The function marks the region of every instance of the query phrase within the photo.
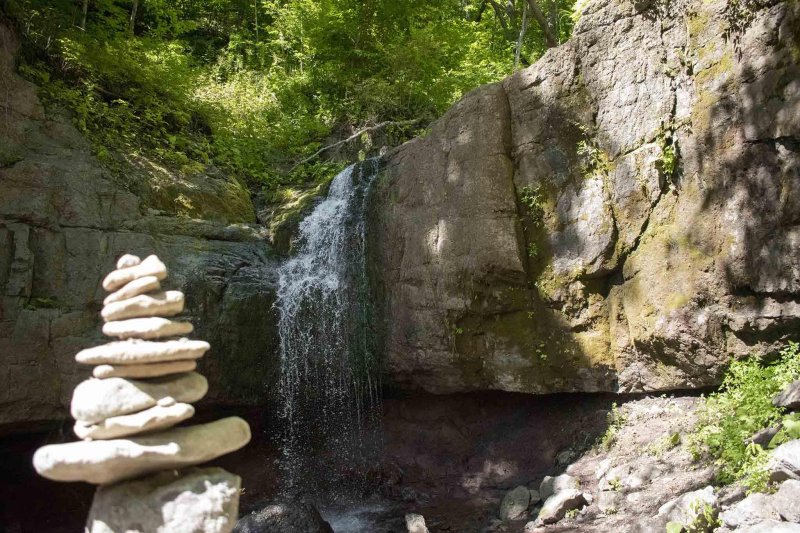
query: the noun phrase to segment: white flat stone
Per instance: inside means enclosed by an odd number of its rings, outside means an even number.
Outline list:
[[[95,494],[86,527],[86,533],[229,533],[237,522],[241,478],[218,468],[191,468],[186,470],[163,472],[144,478],[98,488]]]
[[[102,330],[105,335],[113,337],[126,338],[154,339],[175,336],[181,336],[189,334],[193,331],[193,327],[191,323],[187,322],[175,321],[160,317],[148,317],[116,321],[110,321],[104,324]]]
[[[137,296],[144,293],[161,291],[161,287],[159,279],[154,276],[144,276],[128,283],[116,291],[108,295],[104,300],[104,305],[116,302]]]
[[[139,434],[168,428],[192,417],[195,411],[194,407],[186,403],[173,403],[169,405],[157,405],[134,414],[111,417],[95,424],[78,421],[73,428],[76,435],[83,439],[110,439]]]
[[[141,259],[137,256],[130,254],[125,254],[119,258],[116,264],[116,268],[119,269],[126,268],[138,265],[141,263]]]
[[[248,424],[239,417],[231,417],[206,424],[172,429],[150,435],[124,439],[83,441],[45,446],[36,451],[33,458],[34,467],[41,476],[57,481],[82,481],[98,484],[109,484],[160,470],[176,469],[205,462],[243,447],[250,440],[251,434]]]
[[[76,356],[76,361],[85,364],[132,364],[194,359],[200,358],[211,347],[206,341],[183,339],[158,342],[134,339],[129,339],[124,341],[118,341],[80,351]]]
[[[71,405],[71,414],[76,420],[93,423],[112,417],[138,412],[156,405],[161,399],[170,397],[179,402],[191,403],[199,400],[206,394],[208,387],[207,380],[201,375],[195,372],[191,372],[147,381],[140,381],[116,377],[105,379],[91,378],[80,383],[74,390]]]
[[[133,280],[146,276],[154,276],[161,280],[167,276],[167,270],[165,265],[154,254],[144,259],[140,264],[117,269],[108,274],[101,284],[106,291],[114,291]]]
[[[93,368],[93,376],[99,379],[104,379],[113,377],[136,378],[150,378],[188,372],[195,370],[197,365],[195,360],[183,360],[157,363],[126,365],[99,365]]]
[[[179,291],[166,291],[152,294],[143,294],[124,300],[108,304],[102,309],[101,314],[105,321],[116,321],[133,318],[161,316],[173,316],[183,311],[184,305],[184,294]]]

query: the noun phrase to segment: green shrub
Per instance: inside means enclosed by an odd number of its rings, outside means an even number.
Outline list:
[[[74,114],[76,126],[91,140],[99,157],[124,169],[122,161],[131,156],[145,156],[181,172],[197,172],[212,164],[233,176],[273,192],[285,186],[315,187],[321,179],[315,164],[297,165],[324,145],[355,129],[385,121],[411,121],[420,127],[437,117],[468,90],[512,73],[523,2],[518,1],[510,11],[487,9],[486,3],[451,0],[431,3],[423,0],[361,2],[354,0],[299,0],[288,2],[213,0],[206,2],[141,1],[133,31],[128,28],[130,0],[90,0],[88,14],[83,25],[80,2],[72,0],[6,0],[0,7],[18,26],[25,42],[19,71],[41,87],[45,105],[66,108]],[[542,34],[532,24],[522,43],[522,57],[533,62],[545,50]],[[396,145],[414,134],[414,127],[391,133],[389,142]],[[558,18],[558,37],[566,39],[573,25]],[[558,0],[549,8],[569,11],[574,0]],[[500,25],[497,16],[507,17]]]
[[[519,200],[526,209],[525,213],[532,227],[541,227],[543,223],[545,201],[541,186],[538,184],[534,186],[524,186],[520,191]]]
[[[779,422],[783,417],[782,410],[772,406],[772,398],[787,385],[800,376],[800,345],[790,341],[776,360],[766,364],[754,357],[733,361],[730,366],[719,391],[710,395],[700,411],[698,424],[689,438],[690,449],[697,455],[710,458],[717,467],[717,479],[719,483],[726,484],[742,479],[752,492],[766,489],[767,476],[764,469],[769,452],[757,444],[748,443],[748,439],[756,432]]]
[[[599,439],[597,445],[604,450],[609,450],[613,446],[617,439],[617,434],[627,421],[627,415],[618,407],[617,403],[613,403],[611,411],[607,414],[607,420],[608,426],[606,430]]]

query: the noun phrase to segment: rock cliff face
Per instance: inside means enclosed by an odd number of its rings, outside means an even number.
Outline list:
[[[569,42],[549,51],[539,62],[504,81],[474,90],[433,125],[428,136],[411,141],[394,152],[378,185],[374,230],[378,237],[377,270],[383,272],[388,373],[400,385],[440,393],[486,389],[541,393],[561,391],[651,391],[701,387],[717,383],[730,355],[770,352],[800,326],[800,5],[796,2],[761,2],[752,20],[733,20],[723,1],[635,2],[591,2]]]
[[[570,40],[507,80],[474,90],[431,127],[430,133],[393,151],[377,184],[371,227],[385,336],[389,379],[401,386],[439,393],[492,389],[537,393],[564,391],[651,391],[700,387],[717,383],[730,355],[770,352],[800,327],[800,4],[761,0],[752,20],[732,20],[723,0],[639,1],[591,2]],[[17,44],[11,32],[0,23],[0,426],[62,418],[72,388],[86,375],[72,361],[72,353],[98,342],[99,281],[121,253],[158,254],[171,266],[171,288],[183,289],[197,333],[214,347],[199,369],[211,380],[210,402],[255,404],[264,401],[277,364],[274,300],[277,259],[271,252],[247,191],[239,183],[217,175],[176,176],[145,161],[131,161],[140,174],[124,182],[105,171],[67,117],[43,108],[34,86],[14,74],[13,57]]]
[[[13,56],[18,44],[9,30],[0,23],[0,267],[0,427],[11,422],[34,422],[64,418],[73,387],[89,374],[76,366],[71,354],[100,341],[98,313],[103,296],[98,283],[123,252],[160,255],[171,267],[169,288],[180,288],[186,293],[187,310],[199,336],[208,339],[214,347],[200,367],[213,384],[208,399],[216,403],[257,403],[263,401],[274,369],[276,336],[273,326],[274,279],[270,279],[276,263],[255,222],[253,206],[247,191],[235,181],[201,174],[185,180],[155,168],[146,169],[133,192],[108,175],[68,119],[42,107],[34,86],[13,74]]]

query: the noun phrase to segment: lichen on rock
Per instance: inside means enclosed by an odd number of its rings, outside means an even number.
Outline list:
[[[687,0],[666,11],[655,3],[597,2],[583,14],[572,38],[529,67],[500,82],[474,90],[431,127],[429,136],[406,143],[390,155],[377,195],[378,270],[382,272],[389,376],[398,384],[438,392],[496,389],[525,392],[594,391],[637,392],[705,387],[718,383],[730,354],[773,353],[800,321],[794,306],[800,295],[796,226],[800,173],[797,62],[793,61],[800,10],[795,2],[769,2],[760,6],[735,42],[722,38],[731,25],[720,3]]]

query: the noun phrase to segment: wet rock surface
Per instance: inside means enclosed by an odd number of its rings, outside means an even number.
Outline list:
[[[296,502],[278,502],[265,505],[262,509],[253,512],[241,518],[233,529],[234,533],[334,533],[329,524],[323,520],[318,511],[310,503]]]

